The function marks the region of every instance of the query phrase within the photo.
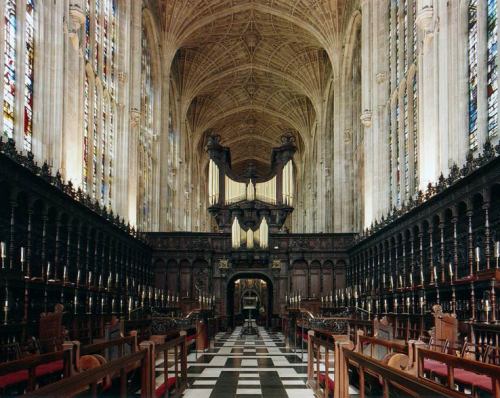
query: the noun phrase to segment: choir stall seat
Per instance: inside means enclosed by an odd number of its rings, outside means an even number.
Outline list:
[[[328,396],[333,397],[334,395],[334,389],[335,385],[334,384],[334,380],[330,377],[328,377]],[[324,388],[325,388],[326,384],[326,376],[324,373],[320,373],[319,376],[319,382],[321,387]]]
[[[492,394],[493,390],[493,386],[492,379],[489,377],[484,375],[480,375],[473,372],[462,369],[454,369],[454,379],[457,384],[461,385],[470,386],[474,390],[480,390]]]
[[[0,376],[0,391],[12,386],[14,386],[23,383],[27,383],[29,378],[29,375],[28,370],[22,370],[14,372],[4,375]]]
[[[56,373],[60,373],[63,371],[64,367],[64,361],[62,360],[58,360],[49,363],[38,366],[35,371],[36,377],[41,377]]]
[[[30,391],[43,379],[46,383],[48,377],[68,377],[74,372],[72,358],[73,360],[73,344],[69,343],[65,343],[59,351],[38,355],[34,355],[17,360],[0,364],[0,392],[4,393],[8,390],[19,387],[20,389]]]
[[[177,378],[174,376],[168,378],[166,383],[162,383],[157,389],[156,387],[155,394],[156,398],[160,398],[166,396],[167,392],[170,394],[174,389],[175,387]]]

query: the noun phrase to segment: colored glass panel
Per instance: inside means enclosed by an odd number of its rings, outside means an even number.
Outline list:
[[[487,9],[487,70],[488,122],[488,134],[491,137],[497,134],[498,122],[498,90],[497,67],[497,58],[498,52],[497,45],[498,41],[497,32],[497,0],[488,0]]]
[[[16,31],[17,27],[16,8],[16,0],[6,0],[4,13],[5,23],[4,60],[4,87],[3,94],[4,98],[3,103],[3,135],[9,138],[13,138],[14,134],[15,110],[16,82]]]
[[[477,12],[477,0],[470,0],[468,14],[469,20],[468,45],[469,78],[469,141],[471,150],[475,150],[477,147],[477,121],[478,111],[477,104],[478,74],[478,35]]]
[[[89,172],[88,168],[89,162],[89,138],[90,134],[89,129],[90,125],[89,124],[89,83],[87,74],[85,74],[84,85],[84,101],[83,124],[84,129],[83,132],[83,181],[82,187],[84,192],[87,192],[88,186]]]
[[[27,0],[26,3],[25,26],[25,61],[24,84],[24,140],[23,144],[26,151],[31,151],[32,147],[33,119],[33,94],[34,72],[34,10],[35,4],[34,0]]]

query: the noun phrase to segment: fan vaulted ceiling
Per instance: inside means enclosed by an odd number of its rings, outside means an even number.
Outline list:
[[[177,51],[171,69],[171,77],[180,94],[182,111],[192,133],[194,147],[201,149],[207,131],[213,131],[221,136],[222,143],[231,148],[233,166],[241,170],[252,160],[258,167],[266,167],[270,160],[271,148],[279,145],[279,136],[287,131],[294,131],[301,146],[307,146],[313,133],[328,81],[332,75],[332,60],[335,43],[340,41],[350,1],[343,0],[164,0],[156,3],[161,20],[165,41],[174,44]]]

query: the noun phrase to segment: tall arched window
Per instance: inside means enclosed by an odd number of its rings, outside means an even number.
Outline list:
[[[388,47],[389,69],[389,137],[388,141],[390,173],[389,177],[390,189],[390,206],[399,207],[418,191],[418,100],[416,71],[417,55],[417,32],[415,20],[416,12],[416,0],[390,0],[388,13],[389,23],[389,43]]]
[[[24,74],[24,139],[23,141],[25,150],[31,151],[32,145],[33,117],[33,94],[34,62],[34,9],[35,5],[34,0],[26,0],[25,27],[25,54],[24,65],[25,69]]]
[[[151,69],[152,59],[152,54],[146,30],[142,29],[141,77],[141,123],[139,139],[139,178],[138,225],[141,230],[146,230],[150,227],[152,219],[153,179],[153,164],[154,160],[153,149],[154,132],[153,127],[153,112],[155,95],[153,78]]]
[[[84,85],[83,160],[83,190],[104,206],[112,207],[112,191],[113,161],[115,140],[116,120],[115,113],[116,105],[115,62],[117,32],[116,28],[117,0],[86,0],[86,15],[84,35],[86,70]]]
[[[498,79],[497,75],[498,35],[497,0],[489,0],[482,2],[475,0],[469,0],[468,15],[468,55],[469,77],[469,142],[470,150],[475,151],[480,141],[478,135],[485,131],[488,139],[498,135]],[[487,103],[482,107],[478,93],[486,88]],[[487,125],[484,131],[478,122],[484,116],[487,121]],[[486,60],[479,60],[480,53],[486,54]],[[484,63],[479,61],[486,61],[486,70],[480,67]],[[479,15],[486,15],[486,20],[479,18]],[[486,7],[486,10],[479,10],[478,7]]]
[[[34,28],[35,8],[35,0],[5,0],[3,26],[4,31],[3,72],[4,77],[2,93],[3,99],[3,136],[9,138],[14,138],[15,134],[22,134],[23,149],[30,152],[32,148],[33,120],[33,100],[34,66],[35,36]],[[18,101],[16,97],[18,90],[22,96],[22,110],[16,109]],[[20,34],[22,40],[17,40]]]
[[[497,134],[498,120],[498,88],[497,71],[498,37],[497,33],[498,29],[497,18],[497,0],[488,0],[487,13],[487,87],[488,109],[488,136],[491,137]]]
[[[16,12],[16,0],[7,0],[5,4],[5,19],[4,58],[4,74],[3,107],[3,125],[4,135],[12,139],[14,135],[15,111],[16,76],[17,57],[16,44],[17,17]]]

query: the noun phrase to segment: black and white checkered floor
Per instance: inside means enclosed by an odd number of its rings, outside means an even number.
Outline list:
[[[220,334],[216,336],[215,348],[196,356],[193,352],[188,357],[188,374],[189,388],[184,392],[184,397],[208,398],[241,397],[280,397],[301,398],[314,397],[313,391],[306,387],[307,372],[306,363],[306,355],[301,359],[300,352],[295,353],[285,348],[284,337],[281,333],[269,333],[263,328],[258,328],[258,335],[250,336],[241,336],[241,328],[236,328],[233,333]],[[160,376],[157,381],[159,385],[164,377]]]

